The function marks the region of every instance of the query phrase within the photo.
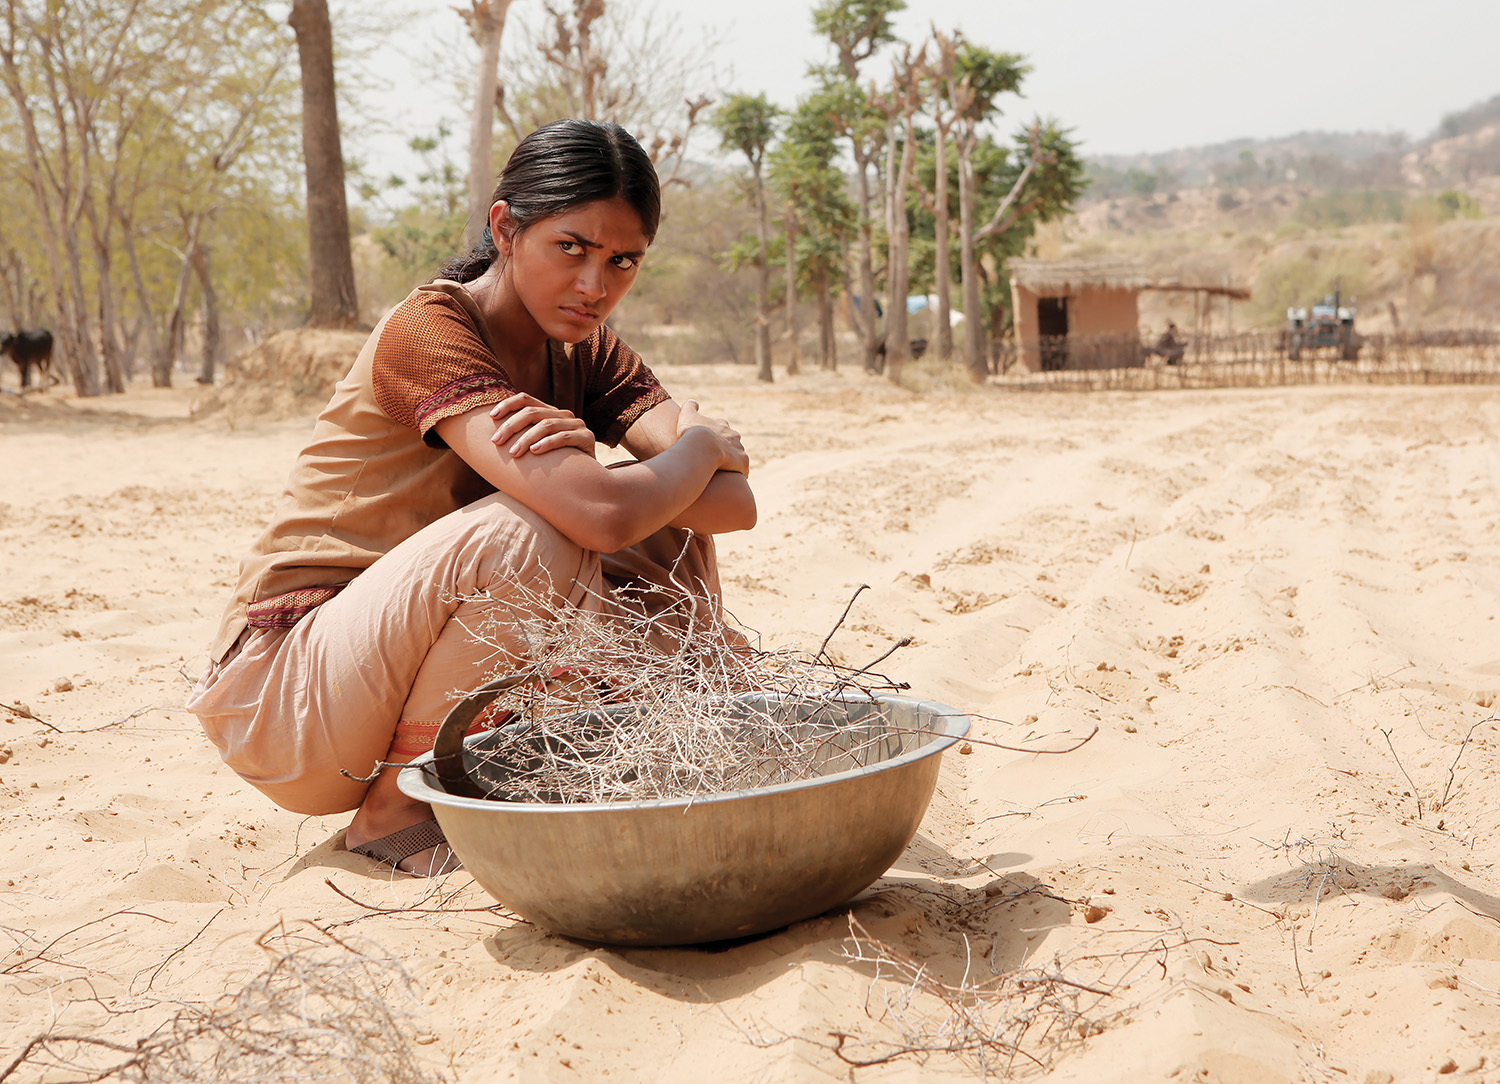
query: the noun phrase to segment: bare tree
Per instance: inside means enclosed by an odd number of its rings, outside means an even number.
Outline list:
[[[873,237],[871,226],[871,168],[876,162],[884,140],[880,116],[872,111],[869,100],[859,86],[859,65],[895,37],[890,15],[905,8],[905,0],[823,0],[813,11],[814,28],[831,42],[837,57],[833,70],[824,74],[830,90],[835,82],[842,82],[843,107],[836,116],[841,135],[848,139],[855,164],[856,201],[859,218],[858,234],[853,244],[858,276],[857,288],[864,310],[858,320],[864,347],[864,362],[867,372],[877,369],[877,333],[875,309],[875,279],[872,255]]]
[[[294,88],[279,75],[290,44],[287,34],[256,5],[230,0],[76,0],[64,6],[47,0],[10,0],[0,16],[0,84],[15,107],[0,117],[0,127],[25,148],[6,190],[10,229],[0,241],[14,267],[45,273],[48,313],[66,366],[80,395],[124,389],[140,341],[150,350],[153,381],[168,384],[172,359],[156,316],[174,292],[185,302],[195,257],[192,243],[173,244],[178,237],[211,239],[204,225],[222,212],[233,221],[248,202],[272,207],[290,154],[285,152],[290,110],[281,108]],[[253,277],[243,270],[253,259],[236,261],[234,276],[242,287]],[[285,275],[265,261],[262,282],[284,281]],[[249,169],[235,165],[250,150]],[[262,230],[265,249],[276,242]],[[198,283],[216,297],[211,283]]]
[[[934,249],[936,309],[937,356],[945,362],[953,355],[952,312],[951,237],[948,182],[948,152],[951,128],[956,118],[948,91],[948,82],[953,76],[959,40],[957,35],[944,35],[933,26],[933,38],[936,56],[927,69],[931,83],[930,98],[935,135],[935,178],[930,204],[935,220]]]
[[[907,195],[914,162],[916,139],[914,118],[923,101],[926,54],[925,45],[915,58],[908,44],[900,60],[894,63],[892,87],[879,101],[886,114],[889,146],[900,146],[899,158],[888,171],[887,224],[888,248],[888,290],[886,340],[886,375],[892,383],[900,384],[905,364],[911,359],[906,300],[910,282],[910,223],[907,210]]]
[[[757,216],[756,270],[758,286],[757,307],[753,337],[758,379],[769,382],[774,379],[771,357],[769,324],[770,310],[769,226],[763,167],[768,149],[775,137],[776,119],[780,111],[763,95],[734,94],[729,96],[715,113],[713,122],[721,137],[721,149],[736,150],[745,155],[751,170],[749,194]]]
[[[1022,57],[960,43],[953,65],[945,81],[957,121],[958,134],[961,280],[965,321],[966,361],[975,380],[983,380],[988,372],[988,360],[984,345],[985,322],[982,318],[980,275],[976,246],[982,238],[975,222],[977,193],[974,158],[981,136],[980,129],[995,110],[995,100],[1001,93],[1015,93],[1029,70]],[[1026,175],[1018,183],[1024,187]]]
[[[305,158],[310,277],[310,304],[308,324],[315,327],[351,327],[359,320],[345,192],[345,177],[337,112],[332,33],[326,0],[294,0],[288,20],[296,35],[301,73],[303,112],[303,146]]]
[[[791,350],[786,371],[791,374],[801,367],[797,342],[797,305],[804,289],[817,300],[819,326],[819,364],[824,368],[836,368],[832,280],[843,258],[841,240],[852,227],[852,211],[846,198],[846,180],[835,164],[837,132],[832,118],[839,98],[818,90],[803,100],[789,118],[777,147],[768,157],[771,184],[781,199],[786,250],[786,309]]]
[[[26,144],[27,177],[38,214],[52,296],[59,323],[57,338],[79,396],[98,395],[101,391],[80,242],[87,216],[93,213],[92,151],[84,134],[101,99],[100,91],[117,73],[122,44],[139,7],[138,0],[105,24],[93,48],[78,49],[78,36],[56,4],[32,9],[12,1],[5,6],[4,38],[0,40],[0,78],[15,105]]]
[[[614,120],[641,141],[666,186],[681,182],[690,137],[713,100],[703,89],[720,81],[711,64],[712,43],[684,43],[677,28],[659,15],[649,0],[612,4],[602,0],[551,0],[543,4],[540,24],[519,18],[513,34],[506,38],[505,82],[496,99],[501,118],[517,140],[542,123],[564,116]]]
[[[501,44],[507,13],[512,0],[470,0],[470,8],[456,9],[467,25],[480,50],[480,60],[476,81],[469,142],[468,215],[465,221],[465,245],[470,248],[478,244],[486,226],[493,186],[494,129],[499,88],[498,69]]]

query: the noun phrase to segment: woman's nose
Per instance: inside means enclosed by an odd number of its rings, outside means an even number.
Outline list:
[[[589,262],[579,273],[575,286],[580,296],[592,302],[603,296],[604,290],[602,270]]]

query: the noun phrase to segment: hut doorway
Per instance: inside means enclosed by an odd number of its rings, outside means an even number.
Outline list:
[[[1041,367],[1044,371],[1065,369],[1069,355],[1068,336],[1069,325],[1067,297],[1044,297],[1037,300],[1038,332],[1040,339]]]

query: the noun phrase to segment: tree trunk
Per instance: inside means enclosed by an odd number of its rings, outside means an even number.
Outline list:
[[[759,250],[757,258],[758,292],[754,336],[754,349],[758,380],[771,383],[774,379],[771,359],[769,322],[770,312],[769,300],[771,279],[768,254],[769,238],[768,215],[764,187],[759,162],[754,164],[754,177],[757,217],[757,233]]]
[[[107,231],[100,230],[91,204],[86,210],[94,243],[94,250],[100,345],[105,371],[105,390],[111,393],[124,393],[126,384],[127,370],[117,333],[117,319],[110,254],[110,239]]]
[[[797,375],[800,371],[797,308],[797,275],[796,240],[798,225],[794,208],[788,206],[785,217],[786,239],[786,316],[789,354],[787,364],[787,375]]]
[[[913,167],[915,141],[912,114],[907,112],[904,143],[891,187],[891,202],[888,275],[889,291],[886,343],[887,355],[887,378],[894,384],[900,384],[905,364],[911,359],[906,298],[909,287],[909,262],[910,226],[905,204],[909,178]]]
[[[154,387],[171,387],[171,363],[154,316],[150,308],[149,293],[145,284],[129,221],[121,220],[122,236],[130,268],[149,353],[148,366]]]
[[[877,324],[874,276],[872,262],[871,198],[868,171],[869,156],[856,153],[856,190],[860,220],[858,234],[858,285],[861,302],[864,308],[862,323],[864,366],[866,372],[877,372]]]
[[[196,214],[185,221],[186,242],[174,290],[172,309],[168,317],[165,369],[169,382],[170,374],[183,354],[185,338],[185,313],[188,285],[192,272],[194,253],[198,243],[198,234],[201,220]]]
[[[821,367],[831,371],[837,369],[837,351],[834,321],[834,309],[831,288],[828,276],[826,272],[820,276],[818,285],[820,361]]]
[[[91,336],[86,293],[81,274],[81,254],[78,247],[76,230],[64,234],[64,247],[67,255],[68,289],[59,313],[65,325],[62,338],[67,347],[76,394],[82,397],[98,396],[101,392],[98,357]]]
[[[511,0],[472,0],[472,10],[461,12],[480,48],[480,57],[471,122],[469,149],[469,211],[465,226],[465,243],[470,249],[478,244],[487,223],[491,197],[494,187],[493,152],[499,54],[506,16]]]
[[[358,308],[349,232],[334,73],[332,39],[327,0],[294,0],[288,20],[296,35],[300,63],[303,112],[302,123],[309,237],[310,289],[309,327],[353,327],[358,321]]]
[[[29,182],[41,212],[38,223],[47,252],[46,260],[55,312],[60,326],[55,330],[61,365],[66,365],[78,396],[97,396],[100,392],[97,361],[88,330],[88,307],[82,281],[76,226],[81,207],[73,186],[74,168],[67,151],[69,144],[64,138],[60,169],[46,163],[27,83],[16,66],[17,30],[17,4],[5,5],[5,40],[0,52],[0,75],[17,108],[25,138]],[[66,133],[71,130],[53,81],[47,98],[52,108],[55,131]]]
[[[101,270],[97,287],[99,291],[99,338],[105,373],[105,391],[116,394],[125,392],[129,367],[119,339],[117,318],[114,305],[113,290],[107,271]]]
[[[580,96],[582,103],[582,117],[589,119],[598,119],[596,98],[598,81],[603,72],[603,67],[592,46],[591,35],[591,24],[603,16],[605,7],[605,0],[575,0],[580,78]]]
[[[191,255],[192,266],[200,282],[203,313],[203,344],[201,372],[196,382],[206,385],[213,383],[221,349],[220,323],[216,292],[212,281],[208,247],[200,242],[193,247]]]
[[[965,336],[965,361],[975,382],[982,382],[988,374],[988,364],[984,352],[985,322],[980,311],[980,288],[975,247],[973,223],[975,192],[975,181],[972,161],[973,137],[966,135],[959,149],[960,257]]]
[[[947,129],[940,119],[936,130],[935,223],[935,283],[937,306],[935,313],[938,357],[945,362],[951,359],[953,352],[952,319],[952,293],[947,163]],[[936,98],[938,114],[942,113],[942,101],[940,96]]]

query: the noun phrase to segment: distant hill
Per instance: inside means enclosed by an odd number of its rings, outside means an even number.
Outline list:
[[[1327,188],[1424,187],[1468,183],[1482,176],[1500,174],[1500,100],[1498,96],[1446,116],[1432,133],[1416,141],[1402,133],[1308,131],[1271,139],[1243,139],[1148,154],[1087,156],[1091,180],[1088,199],[1104,199],[1209,186],[1246,186],[1291,183]]]
[[[1037,254],[1048,258],[1123,257],[1135,260],[1157,279],[1247,286],[1253,297],[1228,309],[1197,310],[1192,296],[1148,291],[1141,300],[1142,327],[1162,327],[1171,319],[1186,327],[1278,327],[1288,306],[1305,304],[1335,290],[1359,305],[1359,327],[1372,332],[1400,324],[1408,328],[1495,327],[1500,314],[1500,96],[1446,116],[1433,132],[1416,141],[1400,134],[1307,132],[1269,140],[1242,140],[1147,155],[1103,156],[1088,160],[1092,184],[1073,215],[1038,239]]]

